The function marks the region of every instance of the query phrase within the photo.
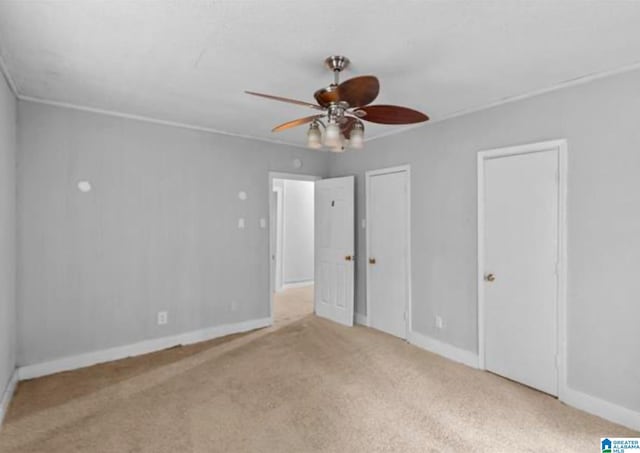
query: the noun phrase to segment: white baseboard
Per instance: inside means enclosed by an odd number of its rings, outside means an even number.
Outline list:
[[[3,421],[8,409],[16,387],[18,380],[18,371],[19,370],[15,369],[6,387],[0,395],[0,428],[2,425]]]
[[[632,410],[601,399],[571,388],[567,387],[563,389],[561,400],[568,405],[619,424],[627,427],[631,429],[640,431],[640,413]],[[615,433],[605,435],[615,436]]]
[[[559,399],[568,405],[635,430],[640,430],[640,413],[565,386],[561,391]],[[410,343],[454,361],[462,363],[471,367],[478,368],[479,364],[477,355],[469,351],[458,348],[414,331],[410,332],[409,339]]]
[[[1,426],[18,381],[76,369],[96,364],[144,354],[176,346],[196,343],[236,333],[244,332],[269,326],[271,322],[269,317],[232,324],[218,326],[177,335],[139,342],[134,344],[97,351],[21,367],[15,370],[0,398],[0,426]],[[561,393],[561,400],[568,405],[635,430],[640,430],[640,413],[565,386]],[[478,368],[478,356],[470,351],[464,350],[416,332],[411,331],[407,340],[414,345],[454,361],[459,362],[474,368]],[[356,324],[368,325],[368,318],[356,312]]]
[[[173,336],[154,339],[131,344],[62,358],[46,362],[18,367],[18,376],[20,380],[29,379],[85,367],[97,364],[149,353],[176,346],[196,343],[232,334],[239,333],[270,326],[271,318],[264,318],[219,326],[193,331]]]
[[[410,331],[408,341],[412,344],[421,348],[437,354],[449,359],[466,365],[474,368],[478,368],[478,355],[469,351],[459,348],[432,338],[414,331]]]
[[[305,281],[296,282],[288,283],[283,283],[281,290],[310,286],[314,285],[314,280],[309,280]]]
[[[359,313],[355,313],[355,320],[356,324],[367,326],[369,326],[368,317]]]

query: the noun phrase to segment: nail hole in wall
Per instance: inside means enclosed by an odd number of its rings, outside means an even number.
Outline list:
[[[90,182],[85,180],[81,181],[80,180],[77,184],[78,189],[82,192],[85,193],[91,191],[92,187]]]

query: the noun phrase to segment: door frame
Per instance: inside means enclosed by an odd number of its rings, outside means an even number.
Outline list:
[[[478,364],[480,369],[485,370],[485,284],[484,279],[485,271],[484,267],[485,251],[485,195],[484,190],[485,182],[484,163],[488,160],[507,157],[517,155],[541,152],[555,152],[558,159],[558,217],[557,310],[557,328],[556,365],[558,376],[558,399],[566,398],[567,387],[567,343],[566,339],[567,311],[566,307],[567,287],[567,155],[568,147],[566,139],[553,140],[501,148],[479,151],[477,155],[477,276],[478,308]]]
[[[274,240],[274,251],[271,255],[274,267],[274,292],[279,292],[283,290],[283,264],[282,260],[283,256],[283,223],[284,211],[283,207],[284,197],[284,191],[282,187],[272,188],[275,193],[275,197],[273,197],[274,207],[274,220],[273,224],[275,228],[273,240]]]
[[[274,256],[277,252],[277,241],[275,236],[277,232],[276,224],[277,220],[276,205],[275,198],[277,195],[273,188],[273,180],[278,179],[308,181],[316,181],[324,178],[320,176],[315,175],[268,171],[268,178],[269,215],[268,229],[269,239],[268,257],[269,267],[269,315],[272,326],[274,322],[274,303],[273,296],[275,288],[275,263]]]
[[[411,334],[412,318],[412,299],[411,238],[411,168],[410,164],[403,165],[368,171],[365,174],[365,247],[366,251],[364,263],[366,267],[365,288],[366,286],[366,325],[371,327],[370,274],[370,266],[367,264],[370,257],[370,247],[371,239],[370,228],[371,183],[370,185],[371,177],[402,172],[406,173],[407,181],[406,201],[407,203],[406,233],[407,237],[407,248],[405,252],[405,258],[407,269],[407,278],[405,283],[407,291],[407,299],[405,309],[406,313],[405,326],[405,334],[404,339],[408,340]]]

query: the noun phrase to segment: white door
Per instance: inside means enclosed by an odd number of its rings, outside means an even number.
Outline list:
[[[355,232],[354,217],[354,176],[316,180],[315,191],[315,310],[317,315],[345,325],[352,326],[354,314],[354,236]]]
[[[484,160],[484,295],[484,347],[485,369],[553,395],[558,395],[557,347],[558,323],[558,284],[557,265],[559,257],[559,228],[558,221],[559,199],[559,154],[555,150],[491,158]]]
[[[408,170],[387,173],[371,172],[367,175],[367,223],[368,243],[367,254],[368,310],[369,326],[402,338],[407,337],[407,319],[409,298],[408,239],[408,212],[409,208],[408,195]]]

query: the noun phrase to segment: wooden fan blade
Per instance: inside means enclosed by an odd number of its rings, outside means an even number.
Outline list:
[[[318,115],[314,115],[290,121],[279,125],[273,128],[271,132],[277,132],[298,126],[304,124],[309,123],[324,116],[322,113]]]
[[[340,99],[338,91],[338,87],[335,85],[331,85],[326,88],[322,88],[318,90],[314,93],[314,97],[320,106],[324,107],[328,107],[332,103],[336,103],[340,101]]]
[[[361,107],[354,111],[354,114],[363,120],[376,123],[385,124],[410,124],[422,122],[429,120],[428,116],[418,111],[404,107],[388,105],[375,105],[371,106]]]
[[[246,94],[248,94],[278,101],[283,102],[299,105],[316,109],[321,110],[325,109],[319,105],[293,99],[286,98],[278,96],[271,95],[249,91],[245,91]]]
[[[352,130],[354,125],[358,120],[352,117],[348,117],[344,116],[340,124],[340,129],[342,134],[346,139],[350,139],[350,134]]]
[[[344,81],[337,88],[339,100],[347,102],[352,107],[360,107],[371,103],[378,96],[379,90],[379,82],[377,78],[373,76],[360,76]]]

